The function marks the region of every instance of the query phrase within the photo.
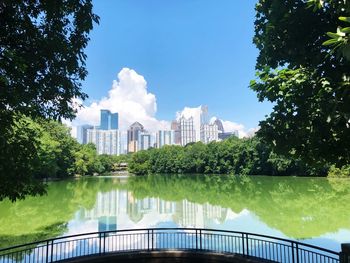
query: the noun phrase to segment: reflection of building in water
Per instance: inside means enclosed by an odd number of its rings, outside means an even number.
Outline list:
[[[115,216],[119,213],[118,212],[117,210],[120,205],[119,202],[119,197],[120,191],[115,190],[110,192],[102,193],[98,193],[96,202],[94,208],[85,212],[85,218],[88,219],[97,219],[100,217],[107,216]]]
[[[84,210],[85,220],[98,220],[98,230],[100,231],[117,229],[118,218],[125,218],[133,224],[141,224],[143,227],[148,226],[155,225],[163,220],[172,220],[181,227],[205,227],[214,222],[222,223],[226,220],[227,214],[227,209],[219,206],[215,206],[208,204],[198,204],[185,200],[176,202],[168,201],[153,197],[148,197],[140,199],[134,197],[132,192],[124,190],[114,190],[104,193],[99,193],[94,208],[90,210]],[[148,219],[144,221],[146,214]]]
[[[144,215],[149,213],[156,212],[160,214],[173,214],[175,210],[175,203],[173,202],[165,201],[158,198],[150,198],[138,199],[134,198],[132,192],[128,192],[127,197],[128,195],[127,201],[128,199],[127,208],[127,212],[131,220],[135,223],[139,222],[143,217]]]
[[[108,216],[98,217],[98,231],[104,231],[117,230],[117,218],[118,217],[114,216],[106,217]]]
[[[204,217],[206,221],[204,222],[205,226],[208,221],[213,220],[218,220],[218,222],[223,223],[226,219],[228,210],[227,208],[223,208],[219,206],[213,206],[207,203],[203,205],[203,217]]]

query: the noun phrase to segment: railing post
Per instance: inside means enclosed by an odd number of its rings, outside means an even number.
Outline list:
[[[297,242],[295,247],[296,253],[296,263],[299,263],[299,251],[298,244]]]
[[[241,233],[242,245],[242,252],[244,256],[245,254],[245,242],[243,241],[245,241],[244,237],[244,233]]]
[[[147,249],[149,252],[150,248],[150,231],[148,228],[147,233]]]
[[[202,231],[200,228],[199,232],[200,242],[200,250],[202,250]]]
[[[248,234],[246,234],[246,255],[249,256],[249,245],[248,240],[249,242]]]
[[[299,263],[299,252],[298,243],[296,243],[292,241],[291,240],[292,256],[292,262],[295,263]],[[296,256],[296,260],[295,258]]]
[[[198,250],[198,237],[197,228],[195,233],[196,239],[196,250]]]
[[[154,244],[153,246],[154,241],[153,243],[154,237],[154,231],[152,228],[151,233],[151,250],[155,249],[154,248]]]
[[[54,240],[52,240],[51,243],[51,261],[49,262],[53,262],[53,250],[54,244]]]
[[[350,263],[350,243],[343,243],[345,244],[341,244],[341,250],[339,258],[340,259],[340,263]]]
[[[101,255],[102,250],[101,247],[101,242],[102,244],[101,239],[102,233],[99,233],[99,254]]]
[[[103,236],[103,254],[105,254],[106,250],[105,246],[106,248],[106,234],[104,231]]]
[[[49,241],[47,241],[46,248],[46,262],[48,263],[49,261]]]

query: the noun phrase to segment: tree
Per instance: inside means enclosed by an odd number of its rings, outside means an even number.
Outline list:
[[[74,170],[75,174],[81,175],[83,176],[87,174],[93,175],[94,173],[98,173],[103,172],[104,169],[98,157],[95,145],[91,143],[88,144],[82,145],[81,145],[80,149],[74,153]]]
[[[1,135],[1,146],[0,187],[0,200],[8,196],[11,200],[22,199],[27,195],[33,193],[40,194],[44,194],[44,186],[41,182],[40,185],[36,180],[35,174],[40,164],[40,159],[37,150],[40,143],[39,139],[42,134],[37,124],[34,123],[28,118],[15,114],[13,117],[13,121],[11,129],[0,129],[4,132]],[[4,138],[6,138],[6,147],[4,147]]]
[[[40,194],[44,192],[44,185],[37,181],[30,172],[34,161],[37,157],[36,146],[38,142],[30,127],[26,127],[23,120],[19,121],[23,115],[34,118],[40,117],[56,119],[67,118],[73,118],[78,105],[74,105],[73,98],[84,99],[88,96],[82,92],[80,81],[86,77],[87,73],[85,66],[86,57],[84,50],[89,40],[88,33],[92,30],[94,22],[98,23],[99,19],[97,15],[93,14],[91,0],[59,0],[55,1],[35,0],[5,0],[0,2],[0,135],[0,178],[1,184],[0,191],[0,200],[6,197],[15,200],[29,194]]]
[[[40,177],[44,177],[63,178],[72,175],[72,171],[74,164],[74,154],[78,151],[80,146],[76,140],[70,135],[70,129],[63,124],[52,120],[41,119],[36,121],[40,124],[43,134],[40,140],[40,145],[38,151],[41,161],[41,167],[39,173]],[[51,167],[46,167],[49,163]],[[44,169],[49,168],[51,169]]]
[[[317,8],[310,8],[310,3],[317,3],[321,1],[260,0],[256,6],[255,36],[253,40],[260,52],[256,63],[257,79],[252,81],[250,86],[257,94],[260,101],[269,100],[274,104],[273,110],[266,120],[260,122],[261,129],[257,133],[260,138],[271,146],[276,153],[303,159],[308,163],[318,167],[330,162],[340,166],[350,162],[350,61],[344,55],[343,48],[340,54],[324,45],[329,38],[326,33],[331,32],[339,26],[345,27],[347,22],[339,21],[338,17],[346,17],[350,15],[350,6],[348,1],[327,1]]]

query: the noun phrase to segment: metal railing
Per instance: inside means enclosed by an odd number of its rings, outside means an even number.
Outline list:
[[[188,228],[155,228],[151,229],[135,229],[98,232],[61,237],[12,247],[3,249],[0,249],[0,263],[25,262],[25,263],[38,262],[55,262],[72,258],[94,255],[103,255],[110,253],[137,251],[187,250],[194,251],[204,251],[237,254],[248,257],[254,257],[278,262],[295,263],[309,263],[313,262],[328,263],[334,263],[339,262],[339,253],[334,251],[286,239],[251,233],[232,231],[210,229]]]

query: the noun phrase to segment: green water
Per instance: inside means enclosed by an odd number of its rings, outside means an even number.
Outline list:
[[[0,203],[0,248],[52,237],[88,232],[129,228],[158,227],[193,227],[227,229],[258,233],[294,239],[332,249],[339,250],[341,243],[350,242],[350,180],[330,180],[322,178],[268,177],[262,176],[256,177],[202,176],[176,176],[164,175],[158,176],[119,178],[114,177],[86,178],[49,183],[48,195],[40,197],[30,197],[25,200],[14,203],[4,201]]]

